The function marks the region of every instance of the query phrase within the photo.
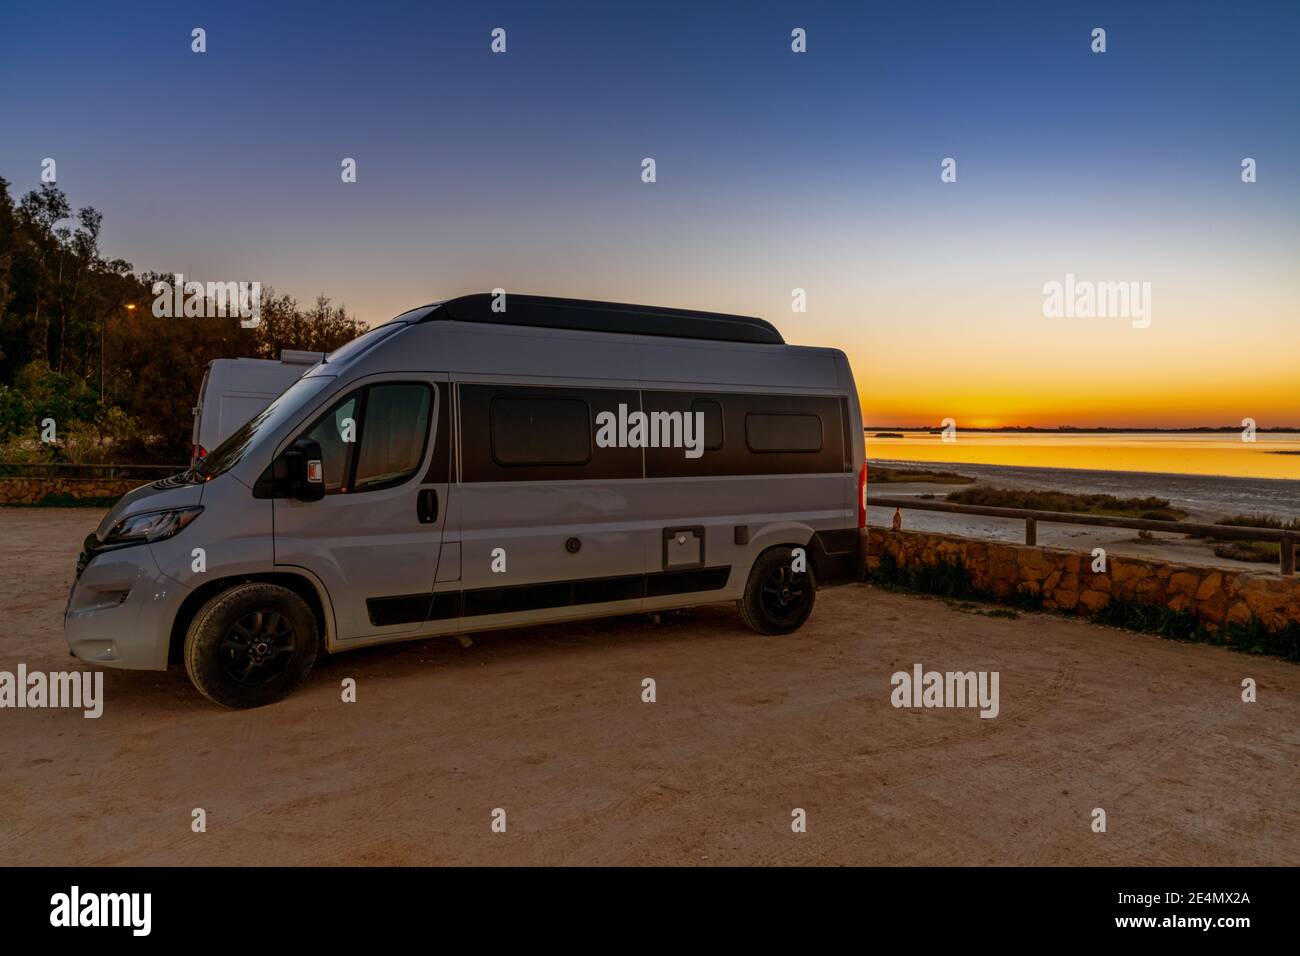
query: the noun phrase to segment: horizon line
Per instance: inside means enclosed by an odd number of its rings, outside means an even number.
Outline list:
[[[1088,426],[1061,425],[1057,426],[1025,426],[1008,425],[1004,426],[961,426],[958,430],[968,432],[1114,432],[1133,433],[1156,432],[1229,432],[1240,433],[1244,428],[1239,425],[1204,426]],[[863,431],[890,432],[942,432],[944,425],[896,425],[884,426],[864,424]],[[1300,425],[1259,427],[1254,428],[1256,433],[1300,433]]]

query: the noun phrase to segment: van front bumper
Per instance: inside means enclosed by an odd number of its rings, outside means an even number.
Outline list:
[[[98,553],[85,560],[71,589],[64,619],[64,636],[73,654],[85,662],[104,667],[139,670],[166,670],[172,621],[190,589],[161,573],[147,543]]]

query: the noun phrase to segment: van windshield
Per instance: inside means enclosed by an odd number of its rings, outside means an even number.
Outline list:
[[[257,442],[259,436],[272,433],[333,380],[332,376],[317,375],[301,378],[250,420],[234,432],[193,468],[194,475],[201,480],[209,480],[227,471],[240,461]]]

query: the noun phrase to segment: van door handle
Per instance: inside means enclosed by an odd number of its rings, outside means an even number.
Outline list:
[[[418,520],[422,523],[432,523],[438,519],[438,499],[436,489],[420,489],[417,500],[417,510]]]

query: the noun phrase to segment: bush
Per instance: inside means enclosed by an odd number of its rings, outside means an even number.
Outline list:
[[[1238,515],[1220,519],[1215,524],[1226,526],[1271,528],[1270,529],[1300,531],[1300,519],[1294,519],[1289,522],[1267,515]]]
[[[104,409],[97,420],[74,422],[67,430],[61,445],[62,456],[68,461],[75,464],[96,464],[124,461],[123,450],[139,440],[139,424],[119,408]]]
[[[1280,558],[1280,542],[1222,538],[1210,533],[1208,540],[1216,556],[1242,561],[1264,563],[1277,563]],[[1237,515],[1217,520],[1216,524],[1235,527],[1257,527],[1300,532],[1300,519],[1294,519],[1288,522],[1268,515]]]
[[[878,570],[869,576],[870,581],[884,586],[959,599],[971,597],[987,597],[974,588],[969,573],[961,561],[943,561],[914,568],[902,569],[892,554],[886,553],[881,556]]]
[[[1008,489],[993,487],[977,487],[949,493],[947,501],[980,506],[1014,508],[1173,521],[1187,517],[1187,512],[1172,506],[1168,500],[1154,497],[1122,498],[1105,494],[1079,494],[1063,492]]]
[[[1291,622],[1278,631],[1268,631],[1253,615],[1248,624],[1230,623],[1213,633],[1194,615],[1186,611],[1174,611],[1162,606],[1129,602],[1112,602],[1093,617],[1094,622],[1139,632],[1152,633],[1170,639],[1226,646],[1239,652],[1275,656],[1293,662],[1300,662],[1300,623]]]
[[[1203,627],[1199,619],[1187,611],[1173,611],[1163,606],[1120,601],[1112,601],[1093,616],[1095,622],[1124,629],[1157,634],[1172,639],[1193,640]]]
[[[8,464],[52,464],[58,461],[57,447],[29,438],[14,438],[0,443],[0,462]]]
[[[1247,562],[1276,563],[1280,562],[1280,542],[1266,542],[1234,540],[1214,545],[1213,552],[1216,556]]]
[[[31,363],[19,371],[12,388],[0,387],[0,441],[21,438],[39,439],[43,420],[49,418],[54,420],[57,432],[66,432],[74,423],[95,420],[101,411],[97,393],[78,377],[53,372],[41,363]]]
[[[869,467],[867,480],[874,484],[916,482],[950,484],[973,484],[976,479],[949,471],[940,471],[929,469],[905,468],[894,468],[881,466]]]
[[[1030,611],[1040,610],[1044,600],[1044,596],[1040,588],[1027,582],[1022,582],[1017,589],[1016,594],[1011,597],[1010,603],[1021,610]]]

